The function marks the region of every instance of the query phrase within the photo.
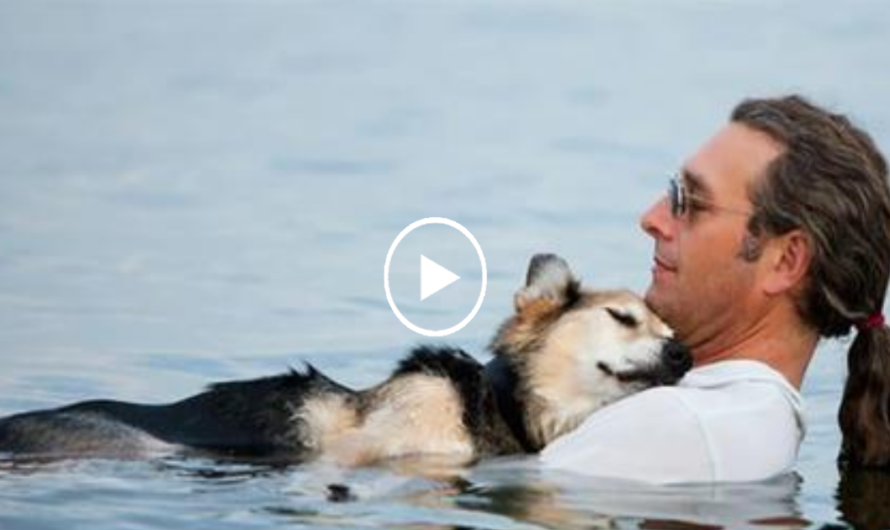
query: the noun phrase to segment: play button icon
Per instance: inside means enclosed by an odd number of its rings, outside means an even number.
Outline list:
[[[420,301],[424,300],[428,297],[460,279],[460,277],[423,255],[421,255],[420,275],[421,279],[420,283],[421,289]]]
[[[487,284],[487,272],[485,259],[479,244],[473,235],[461,224],[446,218],[425,218],[411,224],[398,235],[389,249],[384,268],[384,286],[388,302],[398,319],[408,328],[422,335],[433,337],[447,336],[461,329],[472,320],[482,305]],[[441,329],[429,329],[419,326],[415,322],[438,327],[443,323],[450,324],[456,320],[455,316],[464,315],[475,298],[475,304],[466,316],[457,324]],[[457,266],[460,275],[426,256],[444,256],[449,267]],[[396,250],[409,234],[421,227],[428,227],[410,237],[399,253],[399,257],[394,260]],[[397,262],[395,268],[396,290],[390,285],[391,267],[392,262]],[[418,301],[416,291],[419,271],[420,296]],[[403,313],[399,304],[413,317],[409,320]],[[474,264],[476,256],[481,267],[481,275]],[[429,320],[433,317],[447,319],[445,322]],[[409,286],[414,296],[409,296]]]

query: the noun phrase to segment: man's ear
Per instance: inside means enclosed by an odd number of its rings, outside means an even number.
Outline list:
[[[521,288],[515,295],[514,299],[516,311],[521,313],[534,306],[540,306],[563,305],[573,293],[578,291],[578,282],[565,260],[554,254],[536,254],[530,260],[525,287]]]
[[[766,274],[763,285],[764,292],[770,296],[775,296],[796,288],[801,285],[808,272],[812,258],[812,245],[808,236],[802,230],[793,230],[785,234],[773,238],[767,243],[768,249],[765,256],[768,260]]]

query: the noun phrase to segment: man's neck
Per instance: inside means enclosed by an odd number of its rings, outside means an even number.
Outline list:
[[[691,345],[695,366],[702,366],[725,360],[740,359],[756,360],[765,363],[780,373],[796,388],[800,388],[807,367],[814,353],[819,337],[816,331],[802,324],[794,314],[779,309],[746,326],[737,326],[699,344]]]

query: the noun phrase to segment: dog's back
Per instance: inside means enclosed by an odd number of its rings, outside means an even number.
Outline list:
[[[318,453],[335,462],[351,465],[364,464],[397,457],[424,455],[447,456],[452,464],[465,464],[483,456],[518,453],[524,451],[522,446],[504,421],[485,367],[464,351],[453,348],[420,346],[411,352],[384,383],[360,393],[353,418],[347,416],[354,412],[337,404],[307,401],[301,418],[312,438],[319,441]],[[336,425],[336,429],[315,427]]]
[[[336,383],[311,366],[281,376],[216,384],[201,394],[169,405],[148,405],[105,400],[83,402],[61,408],[25,413],[0,419],[0,452],[65,457],[101,456],[124,458],[189,450],[236,457],[260,457],[293,462],[321,456],[340,463],[354,465],[400,456],[424,454],[448,454],[465,463],[482,455],[514,453],[523,450],[499,415],[483,365],[460,349],[420,347],[412,351],[384,383],[360,392]]]
[[[164,405],[147,405],[105,400],[83,402],[61,408],[20,414],[0,419],[0,452],[70,456],[91,456],[139,457],[149,453],[166,452],[187,448],[236,456],[285,456],[298,459],[307,451],[307,443],[301,432],[299,422],[294,422],[294,412],[314,396],[336,394],[348,397],[355,395],[353,391],[330,380],[311,366],[304,371],[253,380],[214,384],[205,392],[175,403]]]

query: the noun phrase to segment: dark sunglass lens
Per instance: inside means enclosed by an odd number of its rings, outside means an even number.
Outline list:
[[[669,198],[672,215],[678,218],[683,212],[683,199],[681,195],[682,192],[676,179],[671,179],[669,183]]]

